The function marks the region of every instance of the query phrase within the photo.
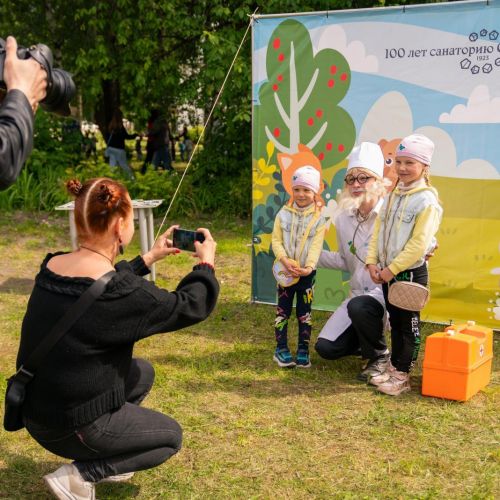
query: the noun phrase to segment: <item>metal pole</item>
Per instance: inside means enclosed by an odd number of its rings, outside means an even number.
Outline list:
[[[148,244],[148,238],[147,221],[144,208],[137,208],[139,227],[140,238],[141,254],[145,254],[149,251]],[[151,273],[149,279],[153,279]]]
[[[148,247],[148,251],[151,249],[154,243],[154,224],[153,213],[151,207],[146,209],[147,229],[147,234],[148,238],[147,243]],[[151,277],[153,282],[157,281],[156,280],[156,276],[155,265],[154,262],[151,266]]]
[[[68,210],[69,220],[70,238],[72,249],[75,250],[78,248],[78,242],[76,228],[74,213],[74,210]]]

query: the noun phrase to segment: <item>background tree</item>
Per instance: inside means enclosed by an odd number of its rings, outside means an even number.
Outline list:
[[[126,117],[133,120],[137,127],[142,128],[152,106],[170,110],[190,105],[208,112],[212,107],[223,80],[249,21],[248,16],[259,6],[259,14],[289,12],[331,10],[384,5],[384,0],[364,0],[310,1],[306,7],[298,0],[183,0],[73,0],[69,3],[64,0],[19,0],[0,6],[0,36],[15,35],[19,43],[26,46],[36,43],[45,43],[52,49],[57,65],[72,73],[78,90],[78,96],[73,103],[78,109],[79,117],[96,122],[104,133],[115,109],[120,106]],[[228,190],[240,190],[238,205],[242,215],[250,213],[251,115],[251,41],[247,39],[227,86],[207,128],[203,150],[198,157],[194,175],[195,184],[202,190],[219,189],[213,200],[215,209],[221,201],[228,202]],[[212,181],[226,179],[223,184]]]

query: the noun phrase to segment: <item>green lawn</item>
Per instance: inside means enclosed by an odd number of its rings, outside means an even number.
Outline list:
[[[129,483],[97,486],[98,499],[207,498],[211,499],[254,498],[323,498],[437,498],[462,499],[500,498],[499,395],[499,336],[495,340],[496,361],[491,384],[465,404],[420,396],[422,351],[412,378],[413,391],[397,399],[380,395],[354,379],[361,362],[353,357],[331,363],[312,355],[313,367],[309,370],[280,370],[272,361],[274,307],[250,304],[250,259],[251,223],[227,219],[223,221],[181,221],[185,227],[209,226],[218,242],[217,274],[221,284],[220,302],[208,321],[177,333],[156,336],[137,344],[135,354],[152,360],[157,374],[155,386],[145,404],[169,414],[180,422],[184,430],[184,445],[179,454],[162,466],[136,474]],[[0,312],[2,319],[0,350],[0,390],[4,393],[6,377],[13,371],[21,322],[35,274],[46,252],[68,248],[69,235],[66,217],[21,214],[0,216]],[[59,466],[62,461],[41,448],[25,431],[12,434],[0,430],[0,499],[50,499],[41,477]],[[158,283],[170,289],[191,269],[192,258],[180,254],[157,265]],[[314,338],[329,315],[315,312]],[[136,239],[125,255],[131,258],[139,251]],[[425,334],[440,330],[438,325],[426,324],[423,329]],[[295,322],[290,328],[295,338]]]

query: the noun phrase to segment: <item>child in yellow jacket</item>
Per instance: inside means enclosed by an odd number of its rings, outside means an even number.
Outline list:
[[[429,169],[434,149],[432,141],[423,135],[413,134],[403,139],[397,149],[395,166],[399,181],[393,192],[386,198],[376,221],[366,260],[369,273],[374,283],[382,285],[391,327],[391,359],[384,373],[370,379],[369,383],[377,386],[378,391],[395,396],[410,390],[410,381],[409,372],[417,358],[420,345],[420,334],[419,330],[420,312],[404,310],[391,304],[388,300],[388,291],[391,281],[412,281],[426,286],[428,282],[428,273],[426,257],[435,245],[434,237],[441,221],[442,211],[437,192],[429,183]]]
[[[283,206],[276,216],[272,237],[272,248],[279,266],[283,268],[285,274],[292,279],[292,284],[278,282],[278,302],[275,323],[275,334],[277,345],[273,359],[280,367],[294,367],[307,368],[311,366],[309,355],[309,344],[311,333],[311,314],[316,267],[323,244],[325,229],[325,221],[316,202],[321,180],[319,171],[309,165],[297,169],[292,178],[292,204]],[[288,348],[287,333],[288,322],[292,309],[294,296],[296,296],[296,312],[299,326],[297,355],[295,361]]]

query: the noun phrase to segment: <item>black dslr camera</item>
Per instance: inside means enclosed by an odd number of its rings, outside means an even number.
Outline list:
[[[76,89],[70,74],[62,69],[53,68],[53,56],[50,48],[43,44],[38,44],[28,48],[18,47],[17,54],[18,58],[23,60],[32,58],[40,64],[47,73],[47,85],[46,96],[40,104],[47,111],[66,116],[70,115],[69,101],[74,97]],[[5,41],[0,38],[0,88],[5,88],[5,84],[3,79],[4,63],[6,55],[5,46]]]

